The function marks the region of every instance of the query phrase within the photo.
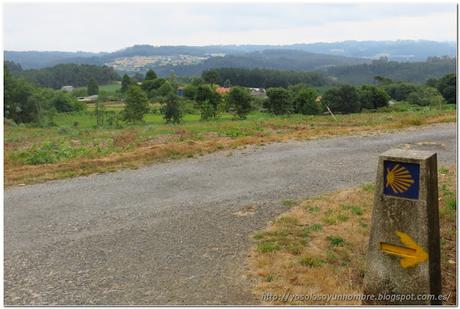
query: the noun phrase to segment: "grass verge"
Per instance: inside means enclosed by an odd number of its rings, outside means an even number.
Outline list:
[[[339,191],[303,201],[270,223],[266,229],[256,232],[253,236],[254,244],[249,257],[250,275],[255,281],[253,292],[263,304],[292,305],[358,305],[359,301],[342,302],[314,301],[262,301],[262,296],[267,294],[278,295],[335,295],[340,294],[357,295],[361,294],[365,267],[374,189],[373,184],[366,184],[361,187]],[[444,295],[450,294],[450,298],[445,304],[454,305],[456,301],[456,186],[455,167],[446,168],[439,168],[439,189],[440,211],[441,245],[442,287]]]
[[[4,148],[5,152],[5,186],[35,183],[55,179],[113,171],[124,168],[136,168],[146,164],[180,158],[191,157],[220,150],[237,148],[252,144],[262,144],[290,140],[304,140],[324,137],[357,134],[366,134],[396,130],[413,126],[456,121],[456,115],[454,110],[422,110],[413,112],[377,113],[366,113],[347,115],[337,115],[337,122],[329,116],[308,116],[298,115],[277,117],[261,113],[252,113],[246,120],[238,121],[233,120],[230,115],[224,115],[219,120],[207,122],[199,121],[199,115],[188,115],[182,125],[165,125],[161,115],[146,115],[145,124],[119,128],[94,128],[94,115],[89,113],[71,114],[60,114],[56,121],[59,127],[47,128],[18,127],[5,126]]]

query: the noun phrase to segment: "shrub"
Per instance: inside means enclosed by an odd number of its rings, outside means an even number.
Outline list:
[[[230,110],[236,114],[240,119],[245,119],[247,115],[251,110],[252,106],[251,107],[252,98],[248,90],[240,87],[235,87],[230,90],[227,99]]]
[[[416,91],[412,92],[407,98],[407,101],[411,104],[420,105],[418,106],[438,105],[442,104],[443,100],[442,96],[440,94],[435,88],[429,87],[421,87]]]
[[[391,98],[395,100],[400,101],[406,100],[410,93],[411,93],[417,90],[417,86],[416,86],[412,84],[405,83],[399,82],[401,83],[394,83],[386,85],[383,88]]]
[[[316,91],[313,88],[303,87],[295,94],[292,96],[294,97],[293,104],[296,112],[306,115],[313,115],[320,114],[322,111],[321,105],[316,101],[317,95]]]
[[[125,121],[131,122],[142,121],[144,114],[148,112],[149,108],[148,99],[145,93],[141,88],[136,85],[131,85],[127,92],[126,104],[123,113],[123,117]]]
[[[372,85],[364,85],[360,88],[359,93],[360,103],[362,108],[371,109],[375,109],[387,106],[389,101],[390,97],[383,89]]]
[[[168,124],[169,123],[177,124],[182,121],[182,112],[179,99],[176,95],[172,94],[170,94],[166,99],[166,103],[165,103],[163,112],[164,114],[164,118]]]
[[[323,104],[328,106],[333,112],[340,113],[355,113],[360,112],[361,108],[359,97],[357,90],[352,86],[347,85],[327,90],[324,94],[321,100]]]
[[[273,88],[268,88],[267,93],[268,98],[266,104],[267,109],[273,114],[278,115],[289,114],[293,112],[293,107],[291,98],[288,90],[278,87]]]
[[[77,101],[74,97],[67,93],[60,91],[55,94],[51,101],[51,105],[59,112],[64,112],[81,111],[85,109],[86,105],[82,102]]]

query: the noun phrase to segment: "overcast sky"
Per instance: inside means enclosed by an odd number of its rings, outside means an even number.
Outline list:
[[[354,40],[377,40],[422,39],[441,41],[456,41],[456,4],[322,4],[294,3],[290,4],[260,3],[255,4],[191,3],[186,4],[138,3],[101,3],[97,4],[85,3],[74,4],[68,3],[5,3],[4,8],[4,49],[11,50],[112,51],[136,44],[167,45],[263,44],[281,44]]]

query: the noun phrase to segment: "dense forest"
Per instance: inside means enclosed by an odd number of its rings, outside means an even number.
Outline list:
[[[324,74],[317,72],[304,72],[286,71],[262,69],[225,68],[219,68],[205,71],[202,76],[206,79],[210,79],[206,76],[213,76],[213,82],[222,85],[235,85],[247,87],[263,88],[276,87],[287,87],[291,85],[302,84],[317,87],[329,85],[333,84],[333,81]]]
[[[58,89],[66,85],[71,85],[75,87],[86,86],[91,78],[93,78],[100,84],[106,84],[116,80],[120,80],[120,77],[113,68],[106,66],[67,64],[61,64],[48,68],[38,69],[22,70],[21,66],[12,62],[8,61],[4,64],[8,67],[10,74],[21,77],[37,86]]]
[[[326,70],[327,75],[335,77],[342,82],[354,84],[358,84],[369,83],[373,81],[375,76],[384,76],[393,80],[420,83],[424,83],[430,78],[439,78],[447,74],[456,72],[456,58],[445,58],[433,57],[424,62],[402,62],[389,61],[385,58],[373,61],[369,64],[363,64],[347,66],[339,66],[331,67]]]

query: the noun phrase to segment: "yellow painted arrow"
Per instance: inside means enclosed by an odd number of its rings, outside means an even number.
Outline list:
[[[428,259],[428,253],[412,239],[409,235],[405,233],[400,231],[396,231],[396,235],[400,238],[400,240],[406,247],[399,246],[387,243],[381,242],[380,245],[380,249],[385,253],[401,257],[400,264],[403,268],[414,267]]]

